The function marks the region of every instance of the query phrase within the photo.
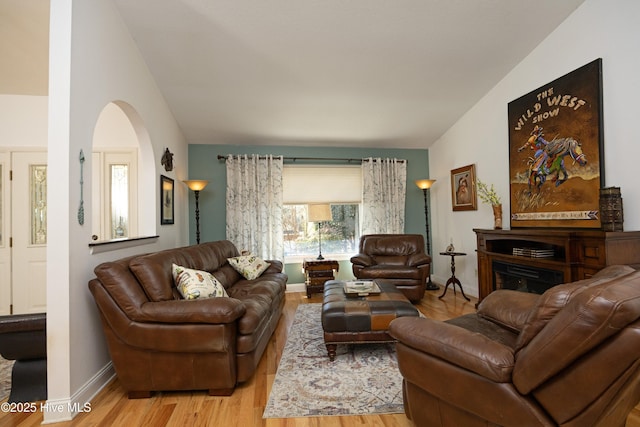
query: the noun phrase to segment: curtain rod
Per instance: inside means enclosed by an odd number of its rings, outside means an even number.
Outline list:
[[[304,161],[339,161],[351,163],[354,162],[365,162],[370,160],[367,158],[337,158],[315,157],[291,157],[283,156],[283,161],[292,161],[294,162],[299,160]],[[218,160],[226,160],[228,156],[221,155],[217,155]],[[408,162],[404,159],[397,159],[397,161],[402,162]],[[267,157],[262,155],[258,158],[265,158]],[[377,159],[372,158],[373,162]]]

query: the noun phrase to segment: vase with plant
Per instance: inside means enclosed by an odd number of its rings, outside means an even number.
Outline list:
[[[491,205],[493,210],[494,216],[494,229],[502,229],[502,210],[501,199],[495,190],[492,183],[490,187],[486,184],[479,180],[477,182],[477,189],[478,195],[483,202]]]

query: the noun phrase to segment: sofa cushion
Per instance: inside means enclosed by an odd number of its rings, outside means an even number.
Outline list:
[[[275,309],[283,295],[286,287],[286,280],[282,280],[282,274],[274,274],[273,278],[269,277],[263,277],[258,281],[241,280],[232,287],[227,290],[229,297],[237,299],[243,302],[246,308],[246,314],[239,319],[238,326],[238,332],[242,335],[253,334],[269,316],[270,311]]]
[[[486,296],[477,306],[477,315],[491,321],[519,335],[526,324],[530,313],[533,307],[538,303],[540,296],[532,293],[508,289],[499,289]]]
[[[253,280],[260,276],[270,265],[270,264],[257,256],[249,254],[250,255],[245,255],[229,258],[228,261],[232,267],[248,280]]]
[[[180,295],[176,289],[172,274],[172,263],[190,268],[207,271],[213,273],[227,264],[227,258],[240,255],[231,241],[219,241],[217,242],[208,242],[197,245],[165,250],[143,256],[136,257],[130,262],[129,266],[151,301],[162,301],[180,299]],[[222,282],[225,286],[230,285]]]
[[[375,265],[362,270],[361,271],[358,278],[362,279],[366,278],[371,279],[381,278],[385,279],[390,278],[394,278],[388,280],[401,279],[411,279],[418,280],[422,278],[423,272],[417,268],[403,265],[397,265],[387,264],[385,265]]]
[[[514,373],[513,381],[520,393],[527,394],[534,390],[542,383],[560,372],[595,347],[605,343],[608,338],[640,319],[640,270],[636,272],[614,278],[599,284],[591,286],[575,295],[557,315],[549,321],[549,327],[544,329],[532,339],[531,343],[519,353]],[[619,358],[609,354],[608,360],[603,363],[619,363]],[[592,375],[597,376],[601,374],[594,370]],[[602,374],[606,375],[607,369],[603,368]]]
[[[529,343],[546,325],[561,309],[567,305],[572,298],[587,289],[594,286],[609,282],[617,277],[629,274],[635,271],[633,268],[626,266],[611,266],[606,268],[591,278],[570,283],[555,286],[544,292],[530,311],[527,321],[520,334],[517,341],[515,351],[519,351]]]
[[[228,296],[223,286],[212,274],[205,271],[192,269],[173,264],[172,267],[172,274],[178,291],[184,299],[190,300],[217,297],[226,297]]]

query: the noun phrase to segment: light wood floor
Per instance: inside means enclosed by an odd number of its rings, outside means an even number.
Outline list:
[[[274,427],[352,427],[356,426],[409,427],[414,425],[403,414],[372,416],[342,416],[262,420],[262,416],[291,323],[298,305],[313,302],[321,302],[321,294],[314,294],[310,300],[302,293],[288,293],[282,318],[253,378],[249,382],[239,385],[231,397],[213,397],[204,392],[172,392],[156,393],[149,399],[129,400],[116,379],[97,395],[91,405],[91,411],[77,415],[71,422],[58,423],[54,426],[140,426],[151,427],[174,426],[200,426],[249,427],[253,426]],[[465,301],[459,292],[456,297],[450,289],[444,298],[438,299],[439,291],[429,291],[419,305],[420,310],[431,318],[443,320],[475,311],[475,298],[470,302]],[[33,427],[42,424],[43,416],[40,411],[33,413],[0,413],[0,426]],[[627,427],[640,427],[640,404],[627,419]]]

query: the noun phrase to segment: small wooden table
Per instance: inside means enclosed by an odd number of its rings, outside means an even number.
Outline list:
[[[450,284],[454,284],[453,285],[454,296],[456,294],[456,290],[455,285],[457,284],[460,288],[463,297],[468,301],[470,300],[464,293],[461,283],[455,276],[455,256],[466,256],[466,253],[458,252],[440,252],[440,255],[444,255],[451,256],[451,277],[447,281],[443,293],[437,298],[442,298],[446,293]]]
[[[316,293],[323,292],[325,282],[329,280],[334,280],[334,269],[337,273],[339,269],[339,263],[335,260],[325,259],[321,260],[313,259],[306,259],[303,263],[303,267],[306,277],[305,281],[307,297],[310,298],[312,293]]]

